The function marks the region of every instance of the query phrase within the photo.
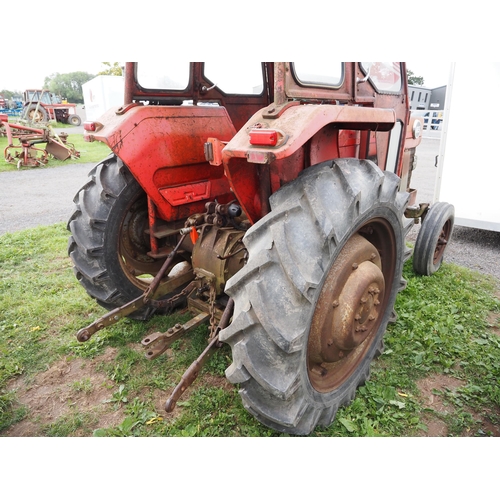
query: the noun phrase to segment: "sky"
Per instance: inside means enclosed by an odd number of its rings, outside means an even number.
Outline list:
[[[23,91],[29,88],[43,88],[44,78],[55,73],[61,74],[79,71],[83,71],[92,74],[96,74],[104,68],[101,62],[83,61],[78,62],[73,59],[60,58],[61,60],[42,58],[40,60],[32,59],[27,65],[10,65],[10,71],[0,71],[0,90]],[[407,62],[407,66],[415,75],[424,77],[424,86],[428,88],[434,88],[447,85],[449,76],[450,66],[450,62],[430,62]]]
[[[9,65],[9,71],[0,70],[0,90],[21,91],[31,88],[43,88],[43,84],[46,77],[56,73],[61,74],[82,71],[95,75],[105,67],[99,62],[77,62],[63,58],[59,60],[46,57],[38,59],[34,58],[26,64],[21,64]]]
[[[424,87],[431,89],[446,85],[448,84],[451,65],[451,62],[442,62],[429,61],[425,62],[407,62],[407,69],[411,70],[416,76],[422,76],[424,79]]]

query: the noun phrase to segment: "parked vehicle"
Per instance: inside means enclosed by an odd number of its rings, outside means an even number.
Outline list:
[[[397,294],[406,287],[401,271],[411,252],[404,241],[414,221],[423,222],[413,255],[417,272],[430,275],[438,270],[453,228],[453,207],[447,204],[416,204],[416,191],[410,187],[416,149],[421,140],[422,118],[412,117],[408,105],[406,68],[404,63],[262,63],[253,66],[245,62],[176,64],[156,61],[152,64],[126,63],[124,105],[110,109],[97,120],[85,123],[85,140],[105,142],[112,152],[89,173],[89,179],[75,197],[75,208],[67,226],[71,232],[68,249],[78,281],[109,312],[76,334],[79,341],[88,341],[94,333],[126,316],[142,319],[186,305],[195,315],[188,323],[147,336],[142,342],[149,360],[161,355],[175,340],[195,326],[209,322],[207,348],[188,369],[164,405],[171,412],[182,393],[197,376],[206,357],[224,341],[232,347],[232,363],[225,372],[230,382],[238,385],[244,406],[261,422],[278,431],[293,434],[309,434],[317,426],[329,426],[339,408],[354,399],[357,386],[368,379],[371,361],[383,350],[383,336],[389,322],[395,321],[394,306]]]
[[[23,110],[22,117],[33,123],[47,122],[51,119],[61,123],[67,123],[76,126],[81,125],[81,118],[76,113],[76,104],[64,102],[61,97],[54,94],[47,90],[25,90],[23,97]]]

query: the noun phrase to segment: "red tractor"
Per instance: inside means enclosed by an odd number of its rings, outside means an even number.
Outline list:
[[[85,140],[106,142],[112,153],[90,172],[90,178],[75,197],[75,209],[69,221],[69,251],[79,283],[109,312],[76,334],[79,341],[87,341],[96,332],[126,316],[142,319],[186,304],[195,315],[188,323],[143,338],[147,358],[159,357],[176,338],[203,322],[210,323],[207,348],[186,372],[164,406],[168,412],[197,375],[207,355],[224,342],[232,347],[232,363],[225,372],[230,382],[238,384],[243,404],[260,422],[282,433],[307,434],[332,422],[339,407],[353,400],[357,386],[368,379],[371,361],[383,349],[383,336],[388,323],[395,320],[394,306],[397,293],[405,287],[401,269],[411,253],[404,240],[414,221],[423,223],[413,252],[416,271],[430,275],[438,269],[453,228],[454,210],[448,203],[416,204],[416,193],[410,186],[416,148],[421,139],[422,121],[410,115],[405,63],[379,62],[317,64],[313,63],[184,63],[126,63],[124,106],[108,110],[98,121],[85,123]]]
[[[54,94],[47,90],[25,90],[23,98],[24,104],[23,106],[22,117],[33,123],[47,122],[53,120],[62,123],[67,123],[74,126],[81,126],[81,117],[76,114],[76,104],[64,102],[61,97]]]

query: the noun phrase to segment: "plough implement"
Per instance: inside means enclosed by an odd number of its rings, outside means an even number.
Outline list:
[[[79,158],[80,154],[75,148],[73,144],[67,142],[67,134],[63,133],[59,134],[54,133],[51,128],[43,126],[35,128],[24,125],[11,123],[3,119],[0,122],[0,132],[7,136],[8,140],[8,144],[4,151],[4,157],[7,162],[17,164],[17,168],[26,167],[38,167],[47,164],[49,160],[49,155],[59,160],[65,160],[69,158]],[[45,149],[37,146],[42,144],[46,144]]]

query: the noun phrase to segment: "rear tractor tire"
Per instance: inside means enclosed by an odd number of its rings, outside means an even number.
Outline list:
[[[413,267],[416,273],[423,275],[429,276],[437,272],[442,263],[446,248],[451,238],[454,226],[455,211],[453,206],[445,202],[437,202],[431,206],[423,221],[416,240],[413,258]]]
[[[89,180],[74,197],[75,209],[68,223],[68,228],[71,232],[68,247],[68,253],[72,260],[77,278],[90,296],[94,298],[100,305],[109,310],[122,306],[142,294],[149,285],[153,276],[159,271],[163,262],[151,258],[146,253],[150,251],[149,238],[144,234],[148,224],[147,200],[143,190],[120,159],[112,154],[93,168],[89,174]],[[146,319],[155,311],[151,308],[144,308],[130,316],[136,319]]]
[[[339,159],[310,167],[296,180],[286,185],[271,197],[271,212],[248,231],[244,239],[249,255],[247,263],[228,283],[225,291],[234,299],[235,307],[232,324],[220,332],[220,339],[231,345],[233,362],[225,373],[229,381],[239,385],[243,406],[261,422],[276,431],[307,436],[317,427],[331,424],[339,407],[354,399],[356,388],[368,379],[371,360],[383,350],[383,336],[388,323],[395,320],[394,304],[398,293],[407,284],[402,278],[403,263],[411,254],[404,242],[413,222],[402,216],[409,196],[398,191],[399,178],[390,172],[382,172],[371,160]]]
[[[27,107],[24,112],[23,115],[26,119],[33,123],[42,123],[48,122],[48,115],[46,110],[42,106],[38,106],[38,110],[36,103]]]

